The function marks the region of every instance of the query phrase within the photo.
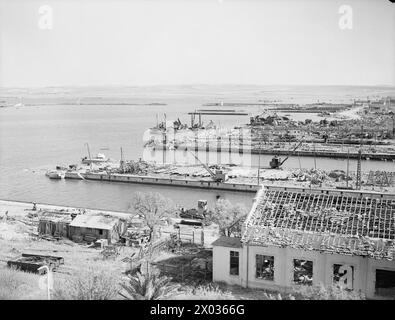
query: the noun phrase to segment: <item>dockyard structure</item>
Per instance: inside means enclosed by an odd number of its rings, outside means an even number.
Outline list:
[[[69,226],[73,218],[72,217],[69,212],[53,212],[49,211],[44,213],[40,216],[38,228],[38,233],[42,236],[59,237],[64,237],[69,238]]]
[[[306,189],[270,186],[265,186],[259,191],[245,223],[242,238],[232,238],[222,237],[213,243],[213,280],[254,288],[261,288],[288,292],[300,285],[320,285],[329,286],[337,283],[349,290],[354,290],[362,293],[368,298],[395,298],[395,195],[347,190]]]
[[[100,214],[96,215],[79,215],[73,219],[69,227],[70,231],[70,237],[73,241],[78,242],[86,241],[91,243],[100,239],[104,239],[108,240],[108,243],[115,243],[120,240],[121,236],[126,232],[127,226],[126,221],[117,217],[109,215]]]

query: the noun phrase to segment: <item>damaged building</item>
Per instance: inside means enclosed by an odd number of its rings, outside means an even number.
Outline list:
[[[113,215],[99,214],[89,215],[66,212],[55,212],[49,211],[43,213],[40,217],[38,227],[38,232],[40,236],[46,236],[56,238],[68,238],[76,242],[93,242],[100,239],[107,239],[109,243],[118,242],[123,234],[126,232],[127,224],[125,220],[119,217]]]
[[[339,284],[348,289],[363,293],[368,298],[395,298],[395,263],[394,259],[395,247],[394,243],[395,233],[395,195],[354,191],[349,191],[265,186],[258,193],[252,208],[245,222],[242,238],[221,237],[213,243],[213,280],[240,285],[244,287],[269,289],[289,293],[296,285],[326,285]]]
[[[96,241],[100,239],[104,239],[108,240],[108,243],[114,243],[119,241],[121,237],[126,231],[127,226],[126,221],[117,217],[103,214],[104,215],[79,215],[73,219],[69,226],[69,235],[72,240],[76,242],[81,242],[83,241],[92,242]]]
[[[38,230],[39,235],[44,236],[48,236],[58,238],[64,237],[69,238],[69,226],[74,216],[67,212],[55,212],[49,211],[43,213],[40,217],[39,221]]]

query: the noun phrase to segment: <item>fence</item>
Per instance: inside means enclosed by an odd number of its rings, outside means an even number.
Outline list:
[[[190,261],[184,264],[179,265],[175,265],[166,263],[158,262],[151,263],[152,266],[156,266],[160,269],[161,273],[172,277],[176,281],[184,282],[186,280],[204,280],[204,281],[212,279],[212,270],[209,269],[209,264],[207,260],[204,263],[204,267],[200,266],[198,269],[195,264],[192,263],[192,259]],[[148,269],[148,263],[146,267]]]
[[[204,231],[202,230],[198,230],[192,229],[192,230],[180,227],[177,232],[178,238],[181,242],[187,242],[191,244],[195,244],[203,246],[204,244]]]

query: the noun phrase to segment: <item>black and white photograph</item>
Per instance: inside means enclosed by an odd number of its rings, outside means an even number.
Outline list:
[[[395,300],[395,2],[383,0],[0,0],[0,300],[152,300],[143,318],[169,316],[180,319],[189,315],[247,315],[248,300]],[[187,300],[209,300],[188,308],[182,304]]]

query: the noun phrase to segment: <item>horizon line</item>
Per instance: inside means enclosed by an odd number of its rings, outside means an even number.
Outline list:
[[[210,87],[223,86],[255,87],[384,87],[395,88],[395,84],[371,84],[367,85],[361,84],[243,84],[227,83],[219,84],[197,83],[191,83],[187,84],[152,84],[130,85],[117,84],[101,85],[65,85],[43,86],[4,86],[0,85],[0,89],[34,89],[57,88],[114,88],[151,87],[171,87],[194,86],[206,86]]]

